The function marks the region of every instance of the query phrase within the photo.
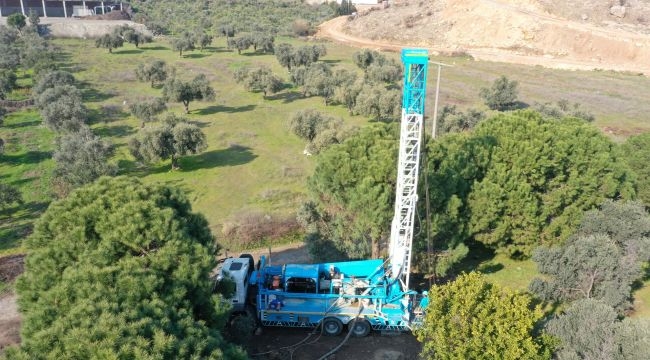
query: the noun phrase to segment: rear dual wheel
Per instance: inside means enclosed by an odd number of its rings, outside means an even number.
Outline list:
[[[352,321],[347,325],[352,328],[349,330],[351,331],[353,336],[358,337],[364,337],[368,335],[371,331],[371,326],[369,322],[367,320],[363,319],[357,319],[357,321]]]

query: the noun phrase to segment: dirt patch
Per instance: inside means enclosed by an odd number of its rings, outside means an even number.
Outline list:
[[[646,24],[646,17],[650,19],[650,7],[639,3],[633,8],[636,20],[627,22],[608,21],[592,22],[569,19],[562,16],[560,8],[552,12],[557,1],[511,0],[443,0],[432,2],[412,2],[399,4],[383,10],[373,11],[364,16],[338,18],[322,24],[319,35],[352,45],[394,51],[406,46],[423,47],[440,54],[465,53],[479,60],[484,60],[546,66],[554,68],[591,70],[596,69],[606,69],[650,74],[650,28]],[[599,7],[591,7],[594,14],[610,11]]]
[[[264,328],[262,335],[253,337],[249,352],[253,360],[312,360],[319,359],[329,351],[341,344],[345,338],[345,333],[335,337],[321,336],[317,333],[310,336],[312,330],[287,328]],[[376,332],[367,337],[361,338],[350,337],[343,345],[338,352],[327,358],[331,360],[355,359],[374,360],[410,360],[417,359],[421,349],[421,345],[412,334],[406,333],[386,335]]]
[[[0,258],[0,281],[7,283],[12,282],[19,275],[23,272],[24,266],[24,259],[25,255],[19,254],[20,255],[15,255],[3,257]]]
[[[127,12],[123,11],[113,11],[106,14],[95,15],[93,16],[80,17],[80,19],[91,20],[130,20],[131,18]]]
[[[4,349],[12,345],[20,344],[20,332],[21,318],[17,307],[15,294],[12,292],[0,294],[0,356],[4,351]]]
[[[16,302],[16,295],[12,290],[0,294],[0,353],[1,355],[8,346],[15,345],[20,343],[20,329],[21,319]],[[17,276],[23,272],[24,264],[24,255],[14,255],[0,258],[0,281],[7,283],[13,282]]]

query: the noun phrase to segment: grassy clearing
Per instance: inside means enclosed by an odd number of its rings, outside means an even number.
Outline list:
[[[32,110],[13,112],[5,117],[4,124],[0,129],[0,137],[6,141],[4,154],[0,155],[0,178],[3,183],[19,187],[23,195],[24,204],[0,210],[0,255],[5,255],[20,252],[21,241],[31,230],[33,222],[44,210],[52,199],[51,188],[51,176],[54,163],[51,157],[53,134],[41,125],[40,116]]]
[[[292,113],[305,108],[315,108],[340,116],[351,124],[363,125],[368,119],[349,116],[343,107],[325,107],[321,98],[303,98],[293,89],[288,89],[265,100],[260,93],[249,93],[233,81],[232,72],[239,67],[267,65],[288,82],[287,71],[280,67],[273,55],[259,55],[246,52],[241,55],[224,49],[224,39],[218,39],[216,45],[207,50],[190,52],[182,58],[165,43],[149,44],[138,50],[129,45],[110,54],[104,49],[96,49],[90,41],[68,40],[56,40],[69,56],[68,67],[83,84],[87,105],[91,111],[92,126],[96,133],[110,137],[117,147],[115,159],[123,174],[137,175],[145,180],[172,183],[187,189],[195,210],[204,214],[208,219],[214,234],[232,248],[238,247],[220,236],[223,225],[247,214],[261,212],[272,217],[291,216],[306,197],[305,179],[313,171],[314,159],[303,155],[304,142],[288,132],[286,124]],[[168,161],[144,168],[135,163],[128,153],[127,142],[139,129],[139,122],[128,113],[128,104],[142,96],[161,96],[161,88],[151,88],[149,84],[136,81],[134,70],[138,64],[152,59],[161,59],[175,66],[179,77],[191,78],[200,73],[206,74],[217,91],[217,100],[212,103],[194,102],[190,104],[189,119],[201,127],[207,135],[209,148],[200,155],[183,158],[180,163],[183,170],[171,172]],[[168,104],[172,112],[183,114],[182,104]],[[113,109],[113,117],[105,118],[106,109]]]

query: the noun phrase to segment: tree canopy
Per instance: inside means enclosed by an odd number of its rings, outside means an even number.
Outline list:
[[[66,131],[70,132],[79,130],[86,120],[87,112],[85,107],[82,102],[81,92],[75,87],[71,85],[59,85],[48,89],[42,92],[35,100],[35,104],[40,110],[44,122],[47,127],[55,131]]]
[[[489,283],[483,276],[477,273],[461,274],[456,280],[445,285],[432,287],[429,293],[430,302],[427,308],[423,326],[415,331],[416,338],[423,343],[422,357],[429,359],[551,359],[551,349],[549,345],[549,339],[543,336],[536,336],[534,329],[543,316],[541,308],[531,306],[531,298],[526,294],[514,292]]]
[[[208,276],[215,265],[216,246],[205,218],[193,212],[185,194],[177,188],[164,185],[144,185],[138,179],[124,177],[110,178],[105,177],[93,184],[76,190],[63,200],[53,203],[36,223],[33,234],[25,241],[28,255],[25,261],[25,271],[17,281],[18,302],[23,315],[20,348],[10,349],[7,354],[10,359],[91,358],[167,358],[245,359],[245,353],[225,342],[220,332],[227,318],[227,307],[219,295],[211,294],[212,282]]]
[[[148,98],[150,99],[137,100],[129,105],[129,109],[132,114],[142,121],[141,127],[144,127],[146,122],[156,121],[156,116],[161,113],[167,109],[164,99],[160,98]]]
[[[533,259],[538,265],[539,272],[544,275],[544,279],[534,279],[529,288],[544,300],[561,301],[570,301],[584,298],[597,299],[614,308],[622,314],[631,308],[631,292],[633,283],[642,277],[642,264],[650,260],[650,217],[641,203],[632,202],[620,202],[606,201],[600,209],[590,211],[585,214],[576,233],[563,246],[552,248],[539,248],[534,252]]]
[[[117,166],[108,162],[108,158],[113,154],[113,148],[111,144],[94,135],[90,129],[84,126],[77,132],[60,136],[55,143],[55,149],[53,155],[56,165],[54,172],[54,176],[70,186],[75,187],[92,182],[102,176],[107,175],[114,175],[117,171]]]
[[[580,120],[557,121],[543,118],[535,112],[521,111],[513,113],[500,114],[479,124],[472,133],[447,135],[428,145],[428,170],[434,240],[445,244],[450,236],[463,241],[472,238],[494,249],[516,256],[528,256],[535,247],[544,244],[559,244],[575,232],[584,211],[597,207],[607,198],[631,198],[635,195],[631,170],[620,160],[621,155],[617,146],[604,136],[599,130]]]
[[[490,88],[482,88],[479,95],[484,99],[486,104],[490,109],[502,111],[514,108],[516,104],[518,96],[518,81],[510,80],[504,75],[503,75],[495,80]]]
[[[109,34],[105,34],[96,39],[95,43],[96,47],[100,48],[99,47],[108,49],[109,53],[112,53],[112,50],[123,46],[124,40],[118,32],[115,31]]]
[[[135,71],[138,80],[143,81],[148,81],[151,83],[151,87],[154,87],[155,83],[160,83],[164,82],[167,78],[168,74],[166,63],[162,60],[155,60],[149,63],[140,63]]]
[[[32,88],[32,92],[35,97],[38,96],[47,90],[56,86],[69,85],[75,85],[75,79],[73,75],[69,72],[62,70],[55,70],[39,75],[34,86]]]
[[[171,159],[171,165],[172,169],[179,169],[178,157],[185,155],[198,153],[202,151],[207,147],[205,134],[195,125],[187,123],[185,119],[176,117],[172,115],[166,118],[163,125],[143,130],[140,134],[129,141],[129,148],[132,155],[139,160],[151,163],[166,159]]]
[[[650,352],[650,322],[644,320],[627,318],[621,321],[614,310],[603,302],[592,299],[583,299],[575,302],[563,313],[547,322],[546,331],[560,340],[556,355],[556,359],[583,359],[606,360],[645,360]]]
[[[318,156],[315,173],[309,180],[308,185],[319,214],[318,235],[310,238],[318,241],[317,246],[330,246],[350,258],[379,257],[381,248],[386,246],[393,212],[398,141],[397,126],[381,124],[361,129],[357,135],[348,138],[340,144],[329,147]],[[324,249],[316,250],[322,253]]]
[[[650,167],[647,165],[650,164],[650,133],[647,132],[642,134],[630,137],[622,146],[624,156],[626,161],[633,170],[637,176],[637,188],[638,198],[648,206],[650,203]]]
[[[168,78],[163,87],[163,98],[167,101],[182,102],[186,113],[189,113],[189,105],[191,101],[198,100],[203,100],[212,101],[215,97],[215,91],[210,85],[208,80],[204,74],[199,74],[191,81],[185,81],[174,77]]]
[[[16,188],[12,186],[0,183],[0,210],[10,206],[14,204],[22,204],[23,200],[21,192]],[[0,142],[2,141],[0,138]]]

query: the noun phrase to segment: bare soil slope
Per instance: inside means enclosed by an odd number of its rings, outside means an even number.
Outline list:
[[[355,45],[380,48],[406,45],[424,47],[443,53],[468,53],[477,59],[519,63],[569,69],[592,69],[597,68],[626,71],[650,73],[650,4],[644,1],[632,0],[625,2],[623,18],[610,13],[611,6],[620,6],[619,2],[599,1],[525,0],[435,0],[437,1],[397,2],[390,8],[368,12],[348,21],[340,18],[321,25],[321,34],[335,39],[351,41],[334,34],[338,32],[353,38]]]

